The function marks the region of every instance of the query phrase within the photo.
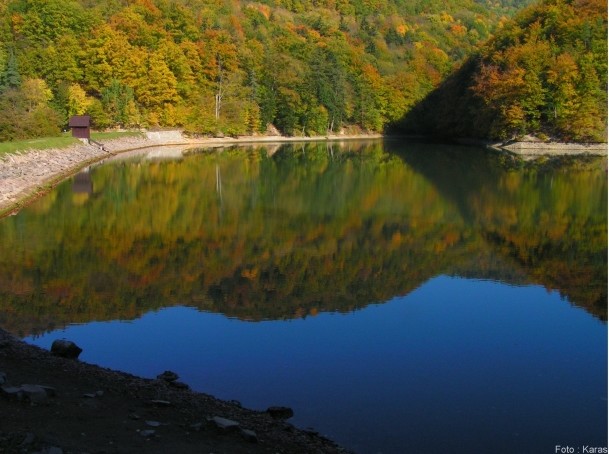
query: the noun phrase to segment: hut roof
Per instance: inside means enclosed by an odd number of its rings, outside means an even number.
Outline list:
[[[90,116],[86,115],[75,115],[77,116],[72,116],[69,120],[69,127],[89,127],[90,125]]]

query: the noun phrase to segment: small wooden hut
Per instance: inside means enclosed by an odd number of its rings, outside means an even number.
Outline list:
[[[69,126],[72,132],[72,136],[81,139],[90,139],[90,116],[86,115],[74,115],[69,120]]]

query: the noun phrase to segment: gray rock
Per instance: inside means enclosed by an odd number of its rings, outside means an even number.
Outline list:
[[[95,398],[98,396],[94,393],[86,393],[85,395],[84,393],[82,397],[87,398]]]
[[[30,402],[35,403],[46,403],[48,400],[48,396],[46,390],[42,387],[38,385],[26,384],[21,385],[21,390],[26,397],[28,398]]]
[[[173,382],[169,382],[170,386],[171,386],[178,389],[189,389],[189,385],[188,385],[185,383],[178,381],[171,381]]]
[[[216,416],[208,419],[214,426],[214,427],[222,432],[228,432],[237,431],[239,428],[239,424],[235,421],[220,417]]]
[[[157,433],[155,432],[157,431],[149,429],[151,430],[144,430],[140,431],[140,435],[147,438],[154,436]]]
[[[46,454],[63,454],[63,450],[61,448],[53,446],[54,447],[50,447],[46,450]]]
[[[161,423],[157,421],[145,421],[146,425],[152,427],[160,427],[161,425]]]
[[[8,399],[15,400],[21,400],[23,397],[23,392],[20,387],[6,386],[2,386],[0,389],[0,394],[6,398]]]
[[[34,442],[35,438],[34,434],[30,432],[28,432],[24,438],[20,446],[23,447],[25,447],[32,444]]]
[[[171,402],[163,400],[152,400],[148,402],[154,406],[165,407],[170,406],[171,404]]]
[[[65,339],[58,339],[53,342],[51,347],[51,351],[54,355],[62,357],[71,359],[75,359],[79,356],[82,351],[83,350],[73,342]]]
[[[7,374],[3,372],[0,372],[0,385],[4,385],[8,381]]]
[[[200,423],[194,423],[189,426],[190,428],[191,429],[198,432],[202,430],[203,426],[203,423],[199,422]]]
[[[257,443],[258,441],[257,435],[254,431],[246,429],[242,429],[241,428],[240,433],[243,438],[249,442],[253,443]]]
[[[57,395],[57,393],[56,388],[50,386],[40,385],[39,386],[43,389],[44,389],[47,394],[48,397],[56,397]]]
[[[172,382],[176,381],[179,377],[175,372],[170,371],[166,370],[168,371],[165,371],[161,374],[157,375],[157,379],[163,380],[167,382]]]
[[[272,406],[267,409],[267,413],[274,419],[278,419],[283,420],[293,417],[294,413],[292,409],[288,407],[278,406]]]

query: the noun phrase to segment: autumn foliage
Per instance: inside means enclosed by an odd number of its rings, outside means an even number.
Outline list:
[[[287,135],[309,135],[346,130],[380,131],[404,115],[485,39],[503,15],[511,12],[522,2],[501,2],[484,7],[472,0],[398,2],[392,0],[360,1],[265,0],[258,2],[222,0],[211,1],[195,0],[8,0],[0,2],[0,141],[53,133],[66,126],[69,114],[90,113],[96,128],[129,127],[180,127],[194,134],[247,134],[264,132],[270,123]],[[36,104],[21,102],[28,95],[44,101]]]
[[[552,138],[567,141],[590,142],[607,142],[607,3],[599,0],[545,0],[520,12],[513,21],[507,22],[485,46],[465,63],[460,70],[446,79],[443,84],[401,122],[404,129],[454,136],[509,140],[518,138],[526,134],[533,134],[544,140]]]

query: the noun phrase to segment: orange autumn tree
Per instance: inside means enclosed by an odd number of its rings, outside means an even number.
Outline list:
[[[551,138],[568,141],[591,142],[607,142],[607,16],[606,3],[598,0],[545,0],[524,10],[502,28],[477,55],[470,58],[418,107],[404,118],[401,127],[409,131],[428,132],[441,135],[473,137],[506,140],[532,134],[544,139]]]

